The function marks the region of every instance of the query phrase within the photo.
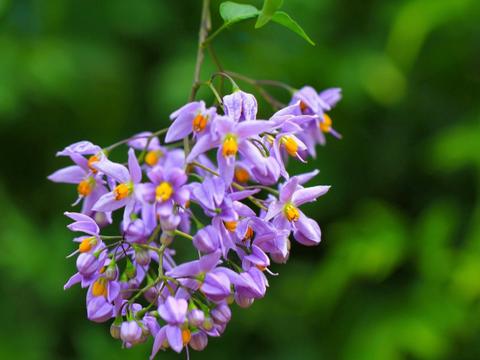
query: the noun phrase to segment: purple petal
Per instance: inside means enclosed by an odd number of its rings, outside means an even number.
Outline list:
[[[189,135],[192,131],[192,122],[193,114],[189,114],[188,116],[183,115],[174,120],[174,121],[170,126],[168,130],[165,138],[165,142],[168,143],[176,141],[184,138]]]
[[[101,160],[97,162],[95,162],[92,166],[103,173],[111,177],[121,183],[126,183],[130,181],[130,174],[127,168],[121,164],[115,163],[111,161],[104,155]]]
[[[211,149],[216,146],[217,146],[218,142],[213,141],[210,135],[205,135],[201,137],[200,137],[195,144],[191,150],[191,151],[186,159],[187,163],[191,162],[198,156]]]
[[[292,177],[291,179],[286,182],[283,186],[280,191],[280,201],[283,203],[290,201],[298,185],[298,178],[296,177]]]
[[[142,172],[133,148],[130,148],[128,152],[128,165],[130,176],[131,181],[134,183],[139,183],[141,180],[142,176]]]
[[[330,188],[330,186],[315,186],[313,187],[305,188],[295,191],[292,197],[292,201],[297,207],[305,203],[314,201],[320,196],[324,195]]]
[[[249,120],[241,122],[237,125],[235,131],[239,138],[247,138],[255,135],[259,135],[261,133],[271,129],[275,127],[275,123],[270,121],[254,120]]]
[[[76,165],[72,165],[58,170],[52,174],[48,176],[48,179],[53,182],[62,183],[77,184],[81,182],[85,178],[86,174],[85,170],[80,167]]]
[[[166,336],[170,345],[171,348],[178,353],[182,352],[183,346],[182,332],[180,328],[176,326],[167,325],[166,328]]]
[[[95,211],[108,212],[116,210],[126,205],[129,200],[129,197],[119,200],[115,200],[115,196],[113,192],[109,192],[109,193],[103,195],[95,204],[92,209],[93,210]]]

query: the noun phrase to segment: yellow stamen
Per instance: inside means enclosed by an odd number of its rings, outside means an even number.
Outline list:
[[[94,156],[90,156],[87,163],[88,168],[94,173],[97,173],[98,171],[92,165],[100,160],[98,156],[96,155],[92,155]]]
[[[191,333],[189,329],[187,328],[182,330],[182,337],[183,345],[187,345],[190,342],[191,338]]]
[[[199,115],[196,115],[192,122],[192,125],[193,131],[198,133],[199,132],[203,131],[207,125],[208,122],[207,117],[206,117],[201,114],[197,114]]]
[[[227,230],[231,231],[229,232],[234,232],[236,230],[237,226],[237,222],[235,221],[225,221],[224,224]]]
[[[261,272],[262,270],[262,272],[266,270],[266,267],[265,266],[257,265],[256,264],[256,268],[258,268]]]
[[[96,238],[94,237],[88,237],[90,238],[85,238],[79,245],[79,251],[82,253],[90,251],[95,244],[96,246]]]
[[[322,132],[327,133],[330,131],[332,125],[332,121],[329,115],[328,114],[324,114],[323,117],[323,121],[319,123],[319,127]]]
[[[248,240],[252,239],[254,235],[254,233],[253,229],[249,226],[247,229],[247,231],[243,240],[245,241]]]
[[[164,181],[157,186],[155,191],[156,195],[156,200],[160,202],[169,200],[171,197],[173,193],[173,189],[170,183]]]
[[[105,296],[106,297],[108,292],[107,287],[107,282],[105,278],[99,278],[98,280],[93,283],[92,290],[92,295],[96,297],[103,296]]]
[[[231,156],[235,156],[238,150],[238,145],[236,137],[233,135],[227,135],[224,140],[223,143],[222,150],[222,154],[224,157]]]
[[[285,149],[290,156],[296,156],[297,154],[298,149],[298,145],[294,138],[290,136],[283,136],[281,140],[282,144],[284,145]]]
[[[132,186],[128,184],[124,183],[120,183],[122,184],[117,185],[114,190],[115,200],[121,200],[125,198],[130,195],[132,190]]]
[[[236,167],[235,169],[234,176],[236,181],[240,183],[244,183],[248,182],[249,178],[250,178],[249,174],[247,170],[241,167]]]
[[[284,213],[286,217],[289,221],[298,221],[300,215],[298,210],[295,206],[291,204],[287,204],[284,208]]]
[[[156,165],[163,154],[160,150],[151,150],[150,152],[149,150],[145,156],[144,160],[147,165],[152,166]]]
[[[310,108],[308,106],[304,101],[300,101],[300,104],[299,104],[301,112],[303,113],[301,114],[305,114],[306,111],[308,111],[306,110]]]
[[[83,180],[78,184],[77,189],[78,194],[85,197],[91,194],[92,191],[94,186],[94,182],[92,178],[88,178]]]

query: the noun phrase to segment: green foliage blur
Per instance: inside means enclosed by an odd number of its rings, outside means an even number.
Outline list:
[[[320,222],[324,237],[319,247],[307,248],[294,244],[289,264],[272,268],[281,275],[270,278],[270,288],[265,298],[246,310],[235,307],[232,321],[223,337],[211,340],[204,353],[191,353],[192,359],[480,359],[480,1],[474,0],[285,0],[283,7],[318,44],[314,47],[273,22],[255,31],[255,19],[237,24],[216,38],[214,46],[225,68],[259,79],[278,79],[299,88],[306,83],[319,88],[342,86],[345,97],[331,114],[337,130],[345,136],[341,142],[329,137],[327,145],[309,165],[292,164],[297,173],[320,167],[316,183],[333,185],[331,192],[304,210]],[[2,318],[0,329],[0,359],[146,359],[152,342],[126,351],[109,335],[108,326],[88,322],[85,312],[85,292],[77,287],[64,293],[63,284],[75,270],[74,260],[64,258],[74,248],[62,214],[76,198],[74,186],[50,184],[45,177],[68,162],[54,157],[56,151],[73,142],[86,139],[105,146],[140,131],[161,129],[168,124],[168,115],[187,101],[192,82],[201,0],[80,0],[0,0],[0,137],[1,159],[0,184],[0,299]],[[219,1],[213,1],[213,28],[222,25],[218,13]],[[273,93],[286,103],[289,94],[272,88]],[[203,73],[204,80],[215,68],[208,60]],[[267,116],[272,110],[261,100],[261,116]],[[168,359],[186,358],[169,352],[157,357]],[[204,89],[199,95],[211,100],[211,95]],[[263,2],[250,0],[259,9]],[[255,90],[239,82],[246,91]]]

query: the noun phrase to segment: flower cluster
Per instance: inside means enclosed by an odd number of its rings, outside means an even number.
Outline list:
[[[66,282],[65,289],[77,283],[87,289],[86,306],[88,319],[95,322],[111,321],[111,335],[130,347],[154,337],[151,359],[161,350],[168,348],[180,353],[184,347],[202,351],[210,338],[223,334],[231,315],[230,307],[234,302],[244,308],[264,296],[268,285],[267,274],[274,275],[269,269],[271,262],[285,263],[289,257],[291,237],[301,244],[308,246],[319,244],[321,237],[319,224],[300,210],[303,204],[314,201],[329,190],[329,186],[305,186],[319,171],[292,176],[287,170],[286,163],[291,158],[304,162],[308,156],[315,156],[315,144],[325,144],[325,135],[341,136],[333,129],[331,118],[326,114],[341,97],[340,89],[331,89],[318,93],[312,87],[305,87],[294,93],[290,104],[275,113],[267,120],[257,119],[257,101],[253,95],[238,90],[224,97],[218,107],[207,107],[204,101],[190,102],[171,114],[171,126],[155,133],[143,132],[104,149],[87,141],[78,142],[67,147],[56,155],[69,157],[75,164],[54,172],[49,179],[55,182],[76,184],[78,195],[75,204],[82,203],[81,212],[65,212],[72,221],[67,228],[81,235],[74,239],[78,244],[76,263],[77,272]],[[112,151],[120,146],[128,147],[126,163],[112,161]],[[104,235],[114,230],[116,235]]]

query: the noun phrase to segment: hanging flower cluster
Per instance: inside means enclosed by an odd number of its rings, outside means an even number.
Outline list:
[[[104,149],[87,141],[78,142],[67,147],[56,155],[69,157],[75,164],[59,170],[49,176],[49,180],[77,185],[78,198],[75,203],[83,203],[81,212],[65,212],[72,222],[67,228],[81,235],[74,239],[78,244],[76,263],[77,272],[66,282],[65,289],[77,283],[87,289],[86,304],[88,319],[95,322],[111,321],[111,335],[128,347],[144,342],[151,335],[154,339],[151,359],[161,350],[168,348],[180,353],[184,347],[200,350],[204,349],[210,336],[216,337],[222,334],[231,316],[230,307],[234,302],[244,308],[264,296],[268,285],[267,274],[274,275],[269,269],[271,262],[285,263],[289,256],[291,237],[305,246],[317,245],[321,239],[320,225],[301,211],[302,204],[314,201],[329,190],[329,186],[305,186],[319,171],[292,176],[286,169],[286,162],[290,158],[304,162],[309,155],[315,155],[315,143],[324,144],[327,132],[337,137],[327,113],[341,97],[339,89],[329,89],[318,94],[312,87],[306,87],[294,93],[290,104],[277,112],[268,120],[257,120],[257,101],[253,95],[238,90],[222,99],[221,108],[206,106],[203,101],[190,102],[172,114],[170,127],[155,133],[142,133]],[[127,162],[123,164],[110,160],[111,152],[120,145],[128,147]],[[119,228],[113,225],[116,212],[122,215],[118,217],[120,235],[107,235],[102,234]],[[184,262],[176,260],[179,241],[187,243],[179,257],[192,259]]]

